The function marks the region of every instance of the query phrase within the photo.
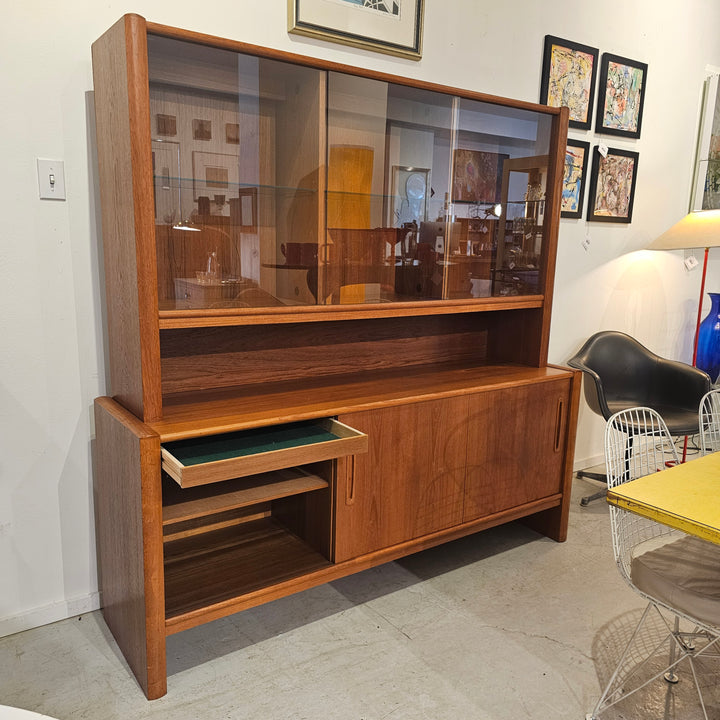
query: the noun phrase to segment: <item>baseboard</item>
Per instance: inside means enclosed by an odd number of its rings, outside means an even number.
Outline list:
[[[587,469],[599,465],[604,464],[605,460],[603,453],[598,455],[580,459],[575,458],[573,465],[573,472],[577,472],[578,470]]]
[[[99,591],[91,594],[61,601],[6,617],[0,619],[0,638],[20,632],[52,623],[99,609],[100,605]]]

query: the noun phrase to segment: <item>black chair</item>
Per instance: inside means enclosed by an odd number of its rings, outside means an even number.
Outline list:
[[[632,407],[643,406],[651,408],[662,416],[671,434],[675,436],[693,435],[699,432],[698,409],[700,400],[711,388],[711,380],[705,372],[684,363],[663,358],[651,352],[632,337],[616,331],[603,331],[593,335],[566,364],[584,372],[584,392],[587,403],[592,410],[607,420],[615,413]],[[576,475],[608,482],[605,474],[581,471]],[[605,495],[606,489],[581,499],[582,506]]]

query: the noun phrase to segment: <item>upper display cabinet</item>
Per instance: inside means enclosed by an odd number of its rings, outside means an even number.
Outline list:
[[[294,319],[300,308],[362,305],[405,304],[406,309],[441,302],[542,295],[546,286],[548,254],[553,253],[558,213],[556,182],[564,155],[565,123],[560,110],[421,83],[229,42],[214,46],[198,37],[148,28],[146,39],[146,86],[137,85],[140,127],[147,126],[144,185],[152,193],[152,223],[148,227],[155,253],[146,256],[157,275],[157,312],[166,325],[192,323],[192,318],[224,317],[222,323],[242,322],[247,310],[281,316],[289,308]]]

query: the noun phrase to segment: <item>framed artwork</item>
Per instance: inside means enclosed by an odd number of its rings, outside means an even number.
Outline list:
[[[720,75],[716,74],[706,79],[704,84],[703,101],[695,167],[693,190],[690,210],[694,211],[701,210],[720,209]]]
[[[455,149],[453,156],[453,169],[452,198],[453,202],[468,203],[495,203],[500,202],[502,181],[503,163],[510,155],[475,150]]]
[[[561,195],[561,218],[578,218],[582,217],[583,201],[586,184],[587,168],[589,163],[590,149],[589,142],[567,139],[567,143]]]
[[[568,106],[570,110],[569,126],[581,129],[591,129],[592,107],[595,90],[598,49],[552,36],[546,35],[545,41],[541,82],[540,103],[555,107]]]
[[[193,200],[198,202],[198,208],[202,214],[230,216],[230,210],[229,201],[230,197],[237,197],[237,189],[239,181],[239,158],[235,155],[197,151],[192,151],[193,175]]]
[[[638,152],[609,148],[605,157],[601,154],[598,145],[594,149],[588,203],[587,220],[604,222],[631,223],[639,156]]]
[[[391,197],[392,207],[388,227],[401,227],[405,223],[416,222],[418,226],[427,219],[427,210],[429,195],[428,181],[430,170],[425,168],[398,166],[392,166],[392,180]]]
[[[634,138],[640,138],[642,117],[647,77],[647,64],[610,54],[604,53],[602,57],[595,131],[599,133]]]
[[[423,0],[288,0],[288,31],[294,33],[418,60],[421,56],[421,49],[423,18]]]

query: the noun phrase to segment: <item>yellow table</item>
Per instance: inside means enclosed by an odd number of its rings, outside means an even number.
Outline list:
[[[623,484],[608,490],[607,501],[611,504],[720,545],[720,451]]]

